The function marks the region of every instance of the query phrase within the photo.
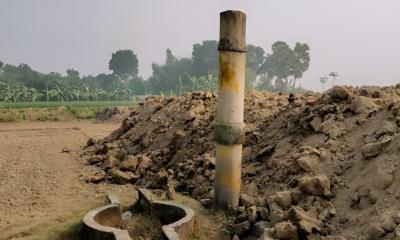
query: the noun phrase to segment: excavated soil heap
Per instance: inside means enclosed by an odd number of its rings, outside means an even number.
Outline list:
[[[327,239],[332,240],[351,239],[400,239],[400,184],[399,169],[400,135],[398,135],[400,122],[400,87],[367,87],[355,88],[338,86],[322,94],[308,93],[294,95],[260,92],[247,93],[245,104],[246,137],[244,146],[243,169],[243,193],[240,200],[240,207],[235,210],[235,221],[230,227],[235,238],[284,239]],[[215,154],[212,134],[217,96],[210,93],[197,92],[177,97],[149,97],[131,112],[119,129],[103,140],[97,141],[90,140],[83,153],[85,159],[92,170],[88,176],[88,181],[96,182],[105,181],[122,184],[129,183],[150,188],[169,188],[174,185],[176,191],[185,192],[208,206],[212,203]]]
[[[119,106],[121,107],[107,107],[103,108],[100,112],[96,113],[95,120],[96,123],[101,123],[105,122],[114,123],[119,123],[129,115],[129,112],[133,109],[130,107],[125,107]]]

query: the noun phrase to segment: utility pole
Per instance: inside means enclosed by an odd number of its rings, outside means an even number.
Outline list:
[[[219,87],[218,100],[214,139],[216,143],[216,171],[214,183],[214,201],[215,207],[221,209],[234,208],[238,206],[240,194],[241,184],[242,146],[244,140],[244,125],[243,121],[244,105],[245,74],[246,66],[246,15],[240,11],[229,11],[220,12],[220,37],[218,49],[219,51]]]

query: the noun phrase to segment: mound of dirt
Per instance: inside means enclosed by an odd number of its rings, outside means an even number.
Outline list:
[[[132,110],[132,108],[126,107],[104,107],[100,112],[96,113],[96,115],[95,122],[100,123],[109,122],[111,123],[120,122],[128,116],[130,111]]]
[[[400,239],[400,187],[397,173],[400,167],[398,157],[400,150],[400,87],[367,87],[355,88],[338,86],[322,94],[310,93],[292,95],[260,92],[248,92],[245,102],[246,137],[243,152],[243,191],[231,233],[241,239],[250,236],[262,239]],[[105,181],[122,184],[131,183],[150,188],[164,188],[171,185],[179,192],[186,192],[207,206],[212,203],[215,156],[215,147],[212,141],[213,122],[215,116],[216,96],[206,92],[198,92],[176,97],[149,97],[129,114],[119,129],[101,141],[89,141],[83,153],[86,162],[99,170],[87,179],[94,182]]]

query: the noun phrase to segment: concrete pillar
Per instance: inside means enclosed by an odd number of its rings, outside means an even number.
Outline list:
[[[246,57],[246,42],[245,38],[246,30],[246,16],[243,12],[237,11],[225,11],[220,14],[220,39],[218,48],[219,52],[219,87],[217,111],[214,138],[216,145],[216,171],[214,183],[214,201],[216,208],[225,209],[232,207],[237,207],[239,201],[241,182],[242,143],[244,142],[244,125],[243,121]]]

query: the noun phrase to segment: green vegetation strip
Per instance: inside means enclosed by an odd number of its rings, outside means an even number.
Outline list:
[[[0,109],[11,109],[34,108],[56,108],[62,106],[75,108],[80,107],[97,107],[101,108],[102,107],[125,106],[131,106],[135,105],[138,101],[78,101],[73,101],[71,102],[0,102]]]

